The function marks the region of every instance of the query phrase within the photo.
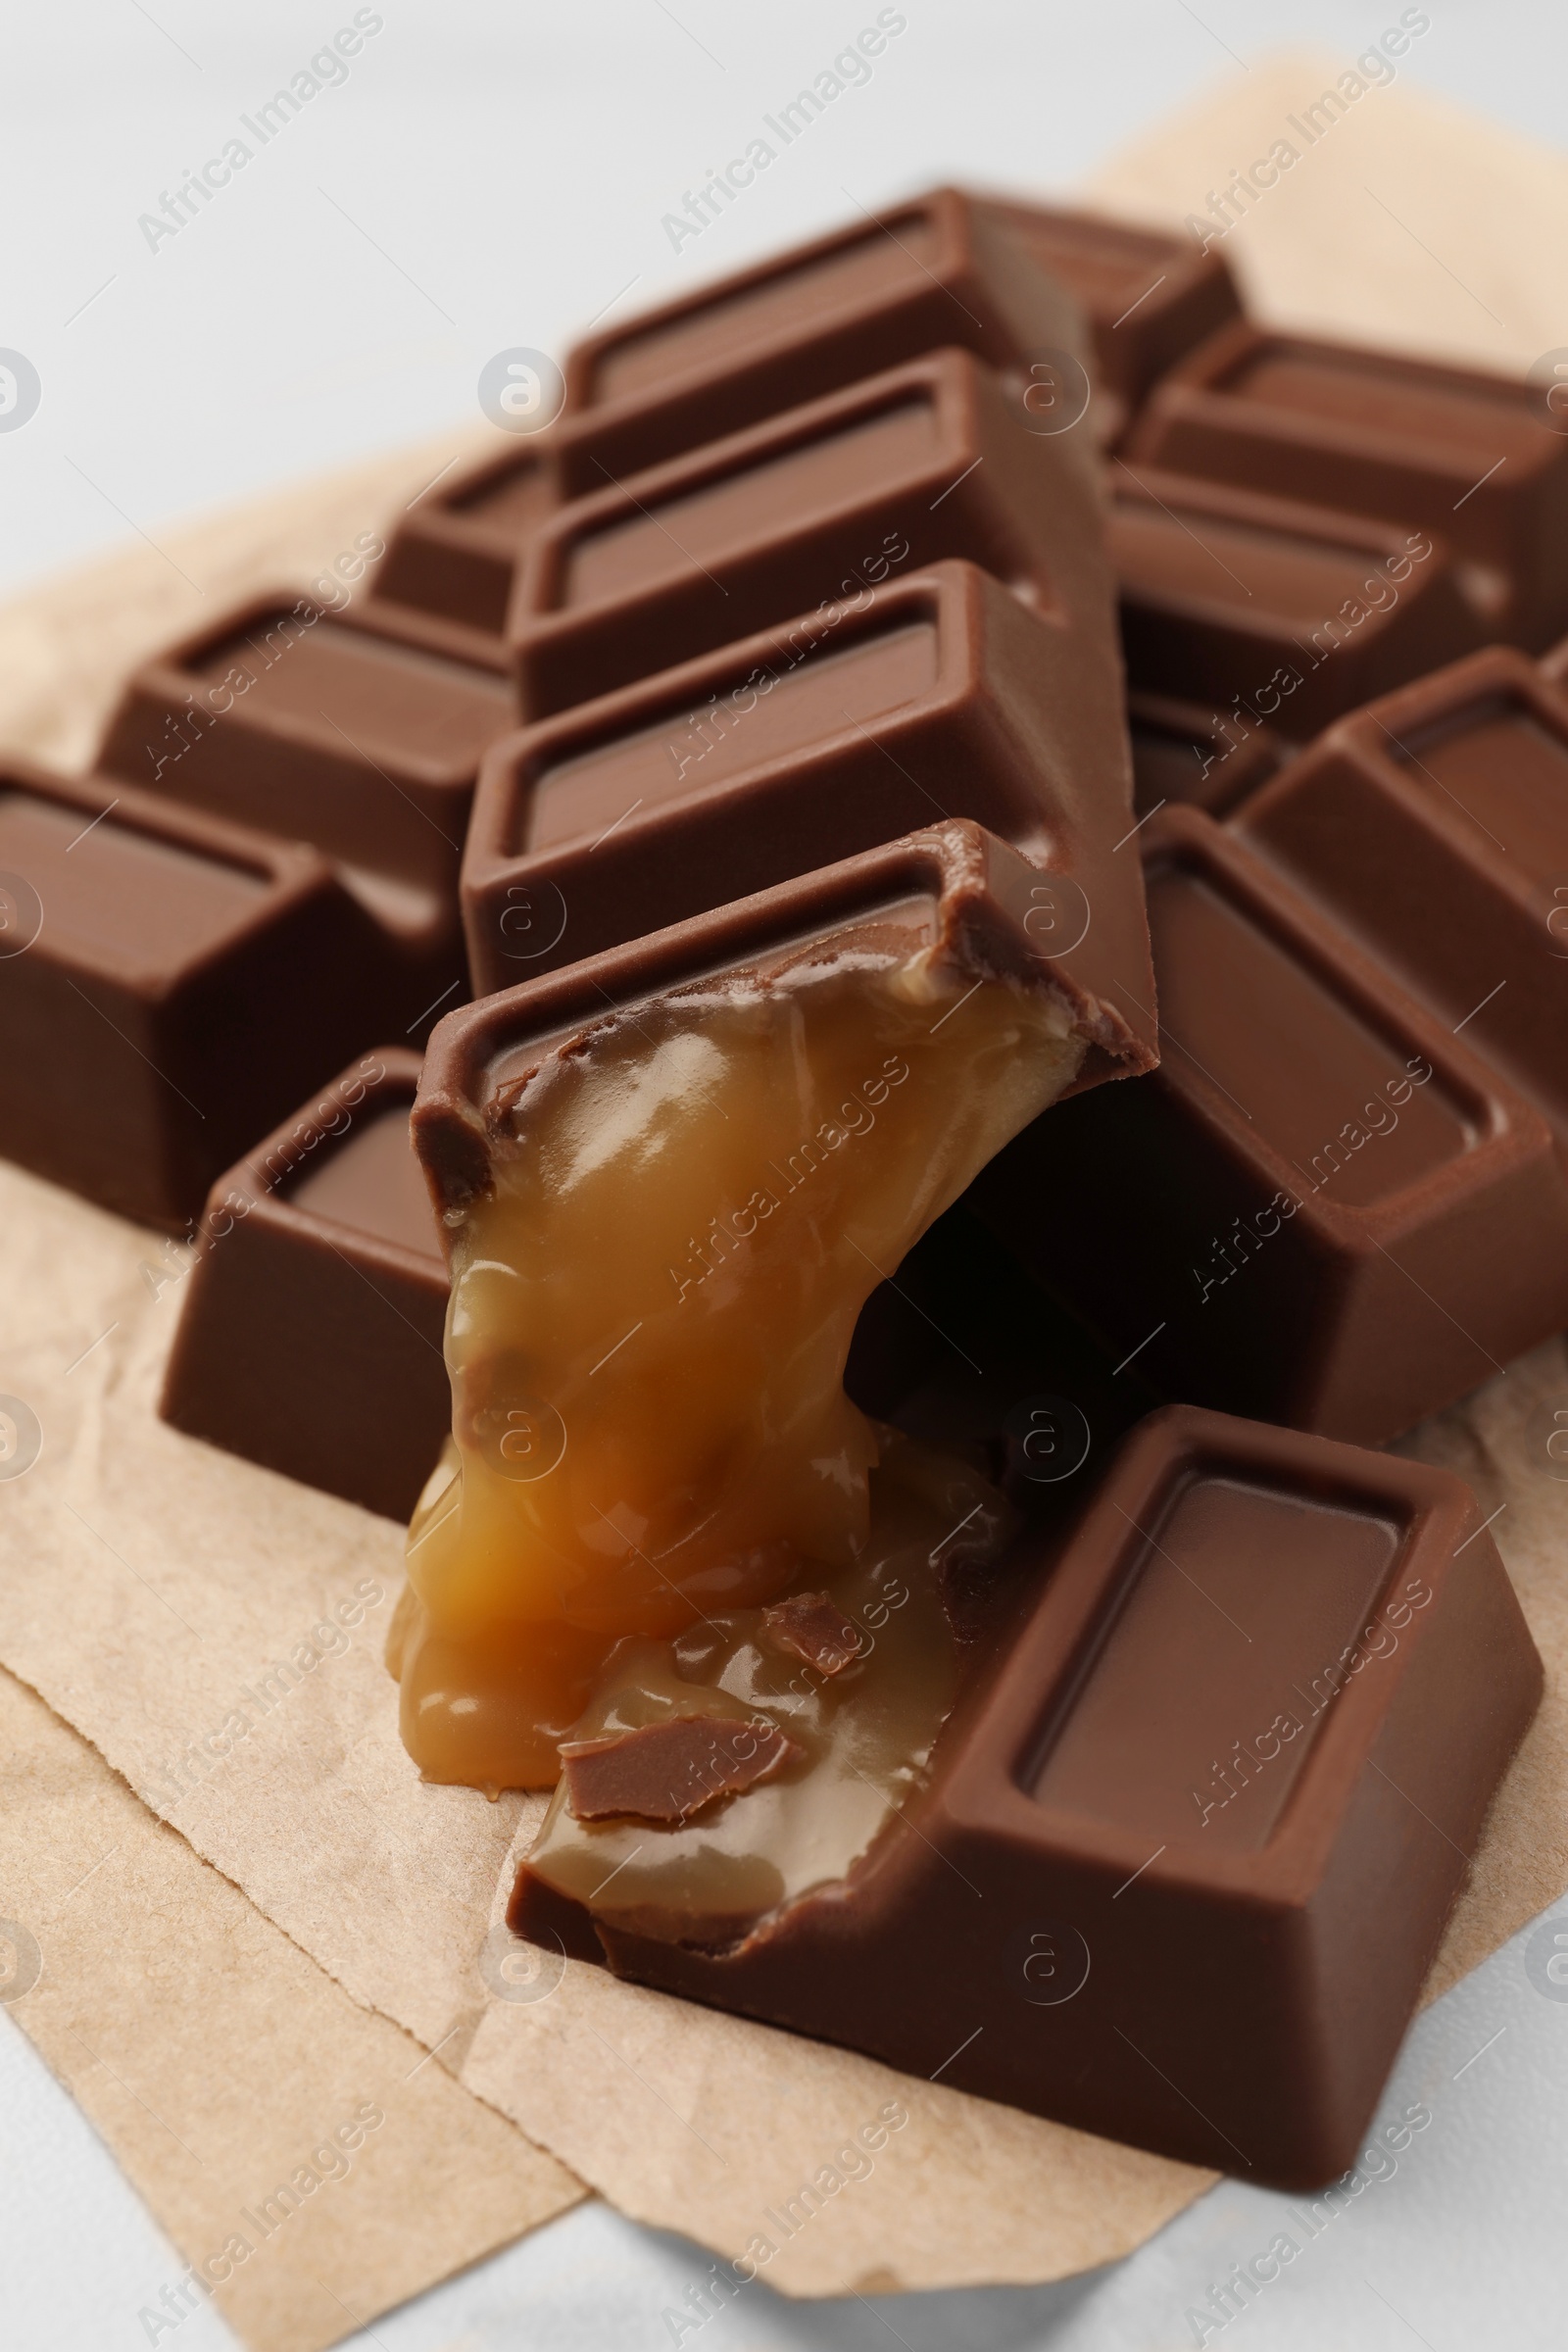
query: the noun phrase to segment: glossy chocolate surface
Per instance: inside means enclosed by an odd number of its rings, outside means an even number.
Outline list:
[[[175,1428],[392,1518],[407,1518],[439,1454],[449,1422],[449,1394],[440,1348],[449,1284],[435,1215],[409,1137],[409,1116],[421,1068],[417,1054],[386,1047],[357,1059],[217,1182],[206,1205],[160,1409]]]
[[[1157,1073],[1070,1105],[1019,1138],[979,1180],[972,1198],[1004,1242],[1162,1392],[1367,1444],[1387,1439],[1468,1390],[1568,1320],[1568,1188],[1544,1119],[1444,1020],[1434,1020],[1239,840],[1195,809],[1169,809],[1141,830],[1163,1051]]]
[[[1542,1668],[1475,1498],[1452,1475],[1300,1435],[1177,1406],[1145,1421],[1119,1455],[1048,1575],[1025,1559],[1025,1597],[1007,1640],[980,1652],[933,1755],[928,1786],[845,1879],[793,1901],[732,1947],[714,1952],[618,1929],[522,1870],[511,1912],[518,1931],[628,1977],[866,2051],[907,2071],[1264,2184],[1314,2188],[1352,2161],[1473,1852],[1487,1803],[1539,1700]]]
[[[533,535],[509,621],[525,715],[538,719],[831,603],[865,598],[875,586],[951,556],[974,562],[1046,615],[1082,620],[1085,599],[1103,594],[1085,554],[1099,545],[1099,501],[1083,435],[1031,433],[1014,398],[990,368],[955,348],[904,366],[571,503]]]
[[[1568,1152],[1568,702],[1525,657],[1498,646],[1386,698],[1331,729],[1311,751],[1235,812],[1237,832],[1508,1084],[1534,1102]]]
[[[1476,646],[1488,632],[1462,593],[1457,566],[1440,534],[1404,529],[1286,500],[1113,461],[1109,544],[1118,582],[1123,646],[1132,688],[1190,700],[1208,699],[1237,730],[1264,725],[1294,742],[1305,741],[1336,715]]]
[[[1042,619],[971,564],[954,561],[564,714],[498,745],[486,761],[466,852],[463,892],[470,966],[481,993],[619,945],[882,844],[943,817],[971,818],[1019,848],[1043,868],[1035,936],[1066,944],[1099,995],[1140,986],[1144,932],[1132,860],[1113,852],[1132,821],[1114,651],[1091,605],[1082,622]],[[1064,886],[1052,898],[1046,874]]]
[[[1561,635],[1568,616],[1568,442],[1542,419],[1534,387],[1519,379],[1273,332],[1238,319],[1180,362],[1152,392],[1128,438],[1128,457],[1140,470],[1147,466],[1437,533],[1450,545],[1483,640],[1500,638],[1538,651]]]
[[[112,779],[65,780],[11,762],[0,776],[0,1043],[9,1078],[0,1101],[0,1152],[124,1215],[184,1234],[216,1174],[309,1087],[328,1075],[398,1000],[403,975],[380,931],[312,849],[189,810]]]
[[[797,248],[583,341],[566,361],[567,409],[558,432],[559,462],[566,494],[577,497],[650,466],[932,350],[958,344],[1000,370],[1042,351],[1077,353],[1083,339],[1080,313],[986,203],[945,189]]]

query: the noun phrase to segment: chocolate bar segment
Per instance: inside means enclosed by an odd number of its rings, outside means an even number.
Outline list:
[[[509,670],[505,626],[518,564],[532,538],[561,503],[550,437],[543,433],[498,455],[492,453],[439,478],[412,504],[373,577],[370,610],[377,613],[398,611],[417,615],[431,650],[443,651],[459,661],[501,671]]]
[[[1142,830],[1163,1056],[1156,1074],[1070,1104],[1025,1133],[978,1180],[970,1199],[1011,1250],[1162,1392],[1338,1437],[1381,1442],[1453,1399],[1568,1321],[1568,1186],[1546,1123],[1520,1094],[1408,998],[1239,841],[1195,809],[1169,809]]]
[[[870,2053],[893,2065],[1089,2131],[1287,2188],[1313,2188],[1351,2163],[1476,1845],[1485,1808],[1539,1701],[1543,1669],[1474,1496],[1448,1473],[1303,1436],[1177,1406],[1145,1421],[1119,1455],[1049,1576],[1037,1572],[1011,1636],[977,1661],[932,1756],[928,1785],[846,1876],[795,1898],[727,1948],[708,1949],[617,1920],[610,1888],[592,1912],[524,1863],[511,1908],[514,1928],[633,1979]]]
[[[1096,389],[1117,417],[1102,437],[1110,440],[1152,383],[1198,344],[1241,314],[1240,298],[1225,260],[1217,251],[1202,253],[1186,237],[1090,213],[993,199],[991,207],[1034,259],[1081,304],[1092,333]]]
[[[573,710],[497,745],[484,767],[464,867],[465,917],[475,988],[490,991],[689,919],[947,817],[971,818],[1021,849],[1065,886],[1052,899],[1042,880],[1035,936],[1068,944],[1102,996],[1143,967],[1142,918],[1135,859],[1113,848],[1132,823],[1118,684],[1107,629],[1039,617],[974,565],[956,560]]]
[[[1273,729],[1244,714],[1233,705],[1223,712],[1209,706],[1135,690],[1128,697],[1128,722],[1133,763],[1135,810],[1142,817],[1170,803],[1190,803],[1221,817],[1280,768],[1290,749]]]
[[[1133,688],[1192,700],[1206,698],[1240,728],[1264,724],[1297,743],[1308,739],[1338,714],[1477,646],[1484,633],[1445,541],[1428,529],[1412,530],[1123,464],[1114,460],[1109,542],[1119,587],[1122,640]]]
[[[409,960],[411,1013],[459,966],[456,878],[480,753],[516,717],[514,690],[504,677],[428,649],[416,615],[333,613],[302,598],[246,606],[213,630],[181,642],[135,674],[109,728],[102,755],[104,768],[162,795],[313,844],[328,858]]]
[[[1132,465],[1187,474],[1437,533],[1452,547],[1483,635],[1540,650],[1561,634],[1568,619],[1568,441],[1543,422],[1530,384],[1478,371],[1287,335],[1236,320],[1179,363],[1152,391],[1128,440]]]
[[[13,760],[0,775],[0,1046],[8,1075],[0,1102],[0,1152],[123,1215],[183,1235],[215,1177],[267,1123],[343,1061],[397,993],[383,936],[313,850],[196,812],[111,779],[64,780]]]
[[[417,1054],[386,1047],[359,1058],[220,1178],[208,1199],[160,1407],[163,1418],[188,1434],[392,1518],[408,1517],[440,1453],[449,1423],[449,1392],[440,1348],[449,1285],[435,1215],[409,1135],[409,1116],[420,1073]]]
[[[888,371],[566,506],[532,538],[509,623],[526,715],[535,720],[828,604],[865,599],[876,585],[950,556],[974,561],[1041,612],[1063,618],[1103,594],[1099,564],[1083,558],[1099,541],[1098,494],[1082,436],[1030,434],[994,370],[956,348]]]
[[[574,497],[934,349],[959,345],[1000,370],[1042,351],[1075,353],[1083,339],[1078,311],[988,207],[950,188],[812,241],[583,341],[565,362],[566,407],[557,442],[564,488]]]
[[[1281,870],[1471,1051],[1534,1103],[1568,1151],[1568,701],[1521,654],[1496,646],[1389,697],[1332,728],[1302,759],[1244,805],[1230,820],[1255,853]]]

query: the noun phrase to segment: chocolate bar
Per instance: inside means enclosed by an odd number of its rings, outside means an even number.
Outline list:
[[[450,1420],[450,1395],[441,1349],[449,1284],[434,1210],[408,1133],[421,1057],[404,1049],[384,1048],[357,1059],[217,1180],[206,1204],[160,1407],[164,1418],[186,1433],[392,1518],[407,1519],[440,1453]]]
[[[1103,602],[1105,577],[1099,550],[1099,497],[1087,442],[1069,433],[1041,437],[1021,429],[1014,398],[984,363],[956,348],[897,368],[566,505],[532,535],[508,625],[526,716],[536,720],[829,604],[865,599],[877,584],[948,557],[970,559],[1045,614],[1064,621]]]
[[[468,839],[462,891],[473,986],[489,992],[689,918],[947,816],[973,817],[1057,877],[1054,897],[1042,878],[1035,935],[1084,941],[1079,956],[1120,975],[1142,925],[1131,854],[1117,858],[1112,846],[1132,822],[1107,600],[1097,613],[1087,594],[1069,618],[1042,618],[975,565],[956,559],[606,697],[507,739],[486,759]]]
[[[1434,1019],[1250,849],[1252,808],[1285,791],[1311,754],[1248,805],[1233,833],[1194,808],[1169,808],[1141,829],[1163,1054],[1157,1073],[1063,1106],[1018,1139],[977,1181],[971,1200],[1009,1249],[1163,1394],[1368,1444],[1388,1439],[1467,1391],[1568,1321],[1568,1181],[1544,1117],[1445,1019]],[[1393,861],[1373,861],[1366,827],[1340,811],[1324,826],[1346,872],[1364,873],[1384,922]]]
[[[1496,646],[1388,697],[1331,729],[1311,751],[1251,797],[1229,820],[1253,851],[1276,867],[1503,1081],[1529,1100],[1568,1148],[1568,700],[1522,654]]]
[[[555,441],[563,487],[573,498],[936,349],[958,345],[1001,371],[1045,355],[1078,355],[1083,340],[1079,312],[987,204],[947,188],[800,246],[582,341],[565,362],[566,407]]]
[[[1534,387],[1519,379],[1283,334],[1236,319],[1175,365],[1150,394],[1127,440],[1131,465],[1192,475],[1437,534],[1451,547],[1482,635],[1541,650],[1568,627],[1568,441],[1542,419]]]
[[[111,722],[100,759],[103,770],[171,799],[311,843],[333,862],[344,884],[379,921],[409,968],[407,987],[369,1035],[396,1033],[462,970],[456,881],[479,757],[486,744],[516,721],[515,692],[505,677],[432,650],[416,614],[333,612],[306,598],[254,602],[147,663],[131,680]]]
[[[1133,764],[1135,809],[1141,818],[1171,802],[1192,804],[1221,817],[1278,769],[1291,750],[1271,727],[1243,714],[1234,705],[1223,712],[1202,705],[1135,690],[1128,695],[1127,713]]]
[[[1188,238],[1088,213],[991,199],[991,207],[1030,255],[1081,304],[1092,334],[1097,406],[1107,411],[1100,438],[1112,442],[1151,385],[1188,352],[1241,314],[1240,298],[1225,260],[1216,249],[1204,254]]]
[[[858,1555],[878,1441],[841,1387],[856,1321],[867,1297],[1005,1136],[1055,1096],[1149,1065],[1143,925],[1122,923],[1128,1013],[1109,982],[1114,916],[1055,949],[1035,924],[1050,880],[976,824],[953,821],[834,863],[479,1003],[440,1023],[413,1115],[416,1143],[442,1207],[455,1286],[448,1334],[455,1450],[449,1477],[432,1483],[410,1534],[411,1595],[396,1644],[405,1741],[427,1777],[494,1787],[554,1785],[561,1738],[599,1738],[604,1722],[577,1724],[618,1642],[667,1638],[722,1605],[764,1606],[798,1589],[803,1558],[817,1571]],[[892,1480],[881,1531],[888,1544],[946,1535],[950,1474],[907,1454]],[[981,1494],[956,1518],[991,1525],[1002,1498]],[[1131,859],[1113,876],[1135,917],[1140,881]],[[1096,821],[1102,834],[1126,807],[1103,792]]]
[[[11,760],[0,774],[0,1044],[8,1078],[0,1097],[0,1152],[125,1216],[184,1235],[216,1175],[262,1130],[345,1060],[396,997],[403,977],[383,933],[317,852],[105,778],[68,780]]]
[[[514,1888],[510,1920],[517,1933],[633,1980],[870,2053],[904,2071],[1280,2188],[1314,2188],[1351,2164],[1473,1854],[1488,1800],[1540,1699],[1543,1668],[1476,1500],[1459,1479],[1424,1465],[1182,1406],[1146,1420],[1119,1456],[1057,1558],[1027,1558],[1024,1600],[1004,1637],[972,1656],[925,1769],[843,1867],[796,1890],[790,1841],[816,1832],[823,1799],[856,1717],[853,1675],[784,1682],[755,1663],[742,1726],[819,1743],[810,1768],[785,1762],[766,1785],[672,1817],[582,1818],[559,1791]],[[652,1655],[638,1660],[645,1707],[683,1688],[692,1717],[724,1704],[711,1678],[737,1640],[723,1614],[675,1648],[685,1682],[662,1684]],[[860,1673],[904,1667],[923,1595],[907,1574],[902,1601],[885,1592],[860,1615],[872,1647]],[[628,1675],[616,1694],[622,1718],[635,1708]],[[732,1662],[724,1690],[747,1688]]]
[[[561,503],[550,437],[543,433],[498,456],[493,453],[441,476],[411,505],[374,574],[369,610],[378,614],[400,612],[418,615],[430,648],[480,667],[507,670],[506,625],[518,561],[538,528]]]
[[[1306,741],[1337,715],[1477,646],[1486,632],[1461,588],[1460,569],[1441,536],[1134,466],[1115,460],[1108,540],[1119,586],[1123,648],[1133,688],[1213,704],[1238,729],[1265,724],[1295,742]]]

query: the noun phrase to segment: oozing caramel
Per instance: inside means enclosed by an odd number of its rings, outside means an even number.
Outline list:
[[[1083,1049],[1054,996],[968,973],[888,925],[853,951],[806,951],[774,972],[692,987],[606,1018],[525,1078],[493,1156],[491,1189],[456,1216],[446,1351],[454,1391],[454,1451],[424,1496],[409,1533],[409,1586],[394,1646],[406,1745],[428,1779],[486,1787],[549,1787],[619,1642],[664,1644],[796,1591],[820,1591],[870,1562],[868,1475],[878,1459],[879,1436],[841,1385],[857,1315],[871,1290],[1010,1135],[1054,1100],[1076,1072]]]

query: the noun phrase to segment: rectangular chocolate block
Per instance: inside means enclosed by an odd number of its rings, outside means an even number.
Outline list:
[[[566,410],[558,437],[559,462],[565,494],[576,496],[772,416],[929,351],[957,344],[1002,371],[1042,352],[1076,354],[1083,339],[1079,313],[988,206],[948,188],[805,244],[580,342],[565,361]]]
[[[397,609],[419,617],[428,647],[466,662],[507,673],[511,667],[504,634],[518,563],[533,535],[561,502],[549,437],[541,433],[499,455],[493,453],[441,476],[412,504],[393,536],[372,582],[371,611]]]
[[[0,1049],[8,1078],[0,1094],[0,1152],[123,1215],[182,1234],[215,1177],[254,1135],[352,1053],[392,991],[382,936],[313,850],[181,808],[113,779],[61,779],[13,760],[0,773]]]
[[[218,1179],[208,1200],[159,1410],[166,1421],[193,1436],[392,1518],[407,1519],[439,1454],[449,1424],[449,1390],[441,1349],[449,1283],[436,1219],[408,1130],[421,1058],[404,1049],[384,1048],[359,1058]]]
[[[1073,940],[1086,970],[1119,972],[1142,960],[1135,858],[1113,857],[1112,843],[1131,823],[1117,682],[1105,631],[1040,618],[974,565],[956,560],[850,605],[835,606],[533,727],[498,746],[485,763],[464,865],[465,917],[475,988],[482,994],[690,918],[948,816],[971,817],[1072,885],[1059,905],[1042,889],[1036,934]]]
[[[831,603],[865,599],[876,585],[946,558],[968,558],[1032,606],[1061,617],[1103,592],[1098,543],[1099,494],[1083,436],[1032,434],[993,369],[955,348],[909,363],[568,504],[535,533],[522,565],[509,626],[526,718],[539,719]]]
[[[1234,485],[1440,534],[1452,548],[1484,639],[1500,638],[1538,651],[1561,634],[1568,621],[1568,440],[1545,424],[1535,389],[1523,380],[1273,332],[1239,320],[1221,328],[1153,388],[1127,444],[1132,463]]]
[[[485,745],[516,720],[514,691],[504,677],[428,650],[416,615],[333,613],[302,598],[254,602],[155,659],[133,677],[111,723],[101,757],[106,771],[174,800],[315,845],[396,941],[411,964],[410,1012],[460,968],[456,881],[478,761]]]
[[[1273,729],[1243,716],[1235,708],[1223,713],[1203,705],[1135,690],[1128,695],[1128,721],[1133,764],[1135,808],[1141,818],[1171,803],[1196,805],[1221,817],[1279,768],[1290,750]]]
[[[1568,702],[1521,654],[1495,646],[1387,698],[1336,725],[1301,759],[1246,803],[1231,820],[1252,849],[1284,873],[1473,1052],[1537,1106],[1568,1152]]]
[[[1196,345],[1241,314],[1240,298],[1225,260],[1217,251],[1202,253],[1186,237],[1100,215],[992,199],[992,208],[1032,257],[1077,300],[1088,319],[1093,345],[1097,406],[1111,412],[1098,437],[1112,441],[1151,385]]]
[[[1114,461],[1109,544],[1118,581],[1124,652],[1133,688],[1190,700],[1208,699],[1242,725],[1266,724],[1293,741],[1305,741],[1342,711],[1474,648],[1485,632],[1462,591],[1453,559],[1442,537],[1128,465]]]
[[[1158,1072],[1038,1120],[978,1180],[969,1197],[1009,1248],[1162,1393],[1367,1444],[1387,1439],[1459,1396],[1568,1321],[1568,1187],[1545,1121],[1441,1022],[1424,1012],[1237,839],[1196,809],[1170,808],[1142,829],[1163,1055]]]
[[[845,1878],[798,1898],[726,1950],[662,1940],[617,1924],[606,1890],[598,1919],[522,1866],[510,1915],[516,1932],[635,1980],[861,2050],[900,2068],[1090,2131],[1284,2188],[1314,2188],[1351,2164],[1475,1850],[1488,1802],[1541,1697],[1542,1666],[1476,1499],[1458,1478],[1422,1465],[1179,1405],[1148,1419],[1129,1440],[1048,1576],[1036,1570],[1011,1634],[980,1660],[935,1746],[928,1785]]]

